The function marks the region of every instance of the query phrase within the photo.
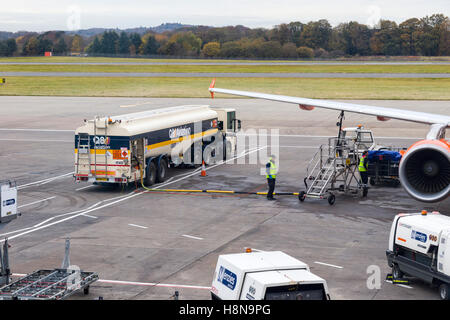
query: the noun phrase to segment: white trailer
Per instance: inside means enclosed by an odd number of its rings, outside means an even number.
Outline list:
[[[219,159],[229,158],[236,151],[236,133],[240,128],[240,120],[236,119],[235,109],[229,108],[216,108],[205,105],[188,105],[160,109],[109,117],[100,117],[87,121],[75,131],[75,171],[74,175],[77,181],[82,181],[124,184],[144,179],[145,184],[149,186],[157,182],[163,182],[167,175],[167,169],[172,166],[178,166],[182,164],[200,165],[204,160],[207,164]]]
[[[388,264],[392,269],[392,275],[395,280],[407,275],[418,278],[430,284],[438,286],[441,298],[446,300],[450,299],[450,217],[435,212],[429,213],[422,211],[422,213],[412,214],[399,214],[395,217],[391,228],[389,242],[389,247],[386,252]]]
[[[270,252],[256,252],[220,255],[216,267],[211,289],[211,295],[213,300],[326,300],[330,299],[326,281],[314,274],[310,272],[308,265],[280,251],[274,251]]]

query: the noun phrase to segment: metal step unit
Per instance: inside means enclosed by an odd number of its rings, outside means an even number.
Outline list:
[[[357,165],[359,161],[361,146],[353,139],[349,139],[337,137],[328,139],[328,145],[321,145],[308,164],[304,181],[307,190],[299,192],[299,199],[302,203],[306,198],[326,199],[331,206],[335,203],[335,196],[333,191],[342,192],[348,194],[356,194],[362,190],[363,186],[360,181],[359,176],[359,172],[357,175]],[[308,186],[308,181],[311,182]]]

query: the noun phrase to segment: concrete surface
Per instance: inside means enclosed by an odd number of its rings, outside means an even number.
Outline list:
[[[260,195],[146,193],[132,186],[125,190],[73,182],[71,175],[74,169],[73,130],[94,115],[114,115],[182,104],[206,104],[235,107],[245,130],[279,129],[280,137],[273,147],[266,149],[263,140],[259,144],[260,149],[245,158],[258,154],[258,164],[242,164],[232,163],[208,167],[208,177],[200,177],[199,169],[172,169],[169,180],[157,188],[209,189],[266,191],[266,180],[260,173],[268,154],[280,150],[280,160],[276,191],[296,192],[302,189],[306,165],[320,144],[328,142],[326,137],[336,134],[337,113],[324,110],[302,111],[294,105],[247,99],[153,99],[129,98],[0,97],[0,179],[15,179],[20,187],[18,203],[22,214],[19,218],[0,227],[0,241],[9,236],[11,270],[17,274],[25,274],[39,269],[60,267],[63,258],[65,237],[71,238],[71,262],[84,270],[98,272],[101,279],[128,281],[127,285],[99,281],[92,285],[89,296],[75,295],[71,299],[94,299],[101,296],[107,299],[170,299],[176,289],[180,292],[180,299],[210,299],[209,291],[216,261],[219,254],[242,252],[246,246],[261,250],[281,250],[309,264],[313,272],[327,280],[332,299],[439,299],[437,290],[416,279],[407,288],[384,282],[388,268],[385,257],[391,220],[398,212],[417,212],[423,209],[441,211],[444,215],[450,212],[450,200],[435,204],[424,204],[411,199],[402,188],[376,187],[370,189],[368,198],[338,194],[334,207],[324,201],[307,200],[301,204],[296,196],[279,196],[277,201],[269,202]],[[345,126],[355,126],[360,123],[373,130],[382,145],[409,146],[414,140],[425,136],[428,127],[399,121],[377,122],[375,118],[346,114]],[[450,114],[449,101],[363,101],[368,104],[445,114]],[[381,289],[368,289],[368,266],[379,266]]]

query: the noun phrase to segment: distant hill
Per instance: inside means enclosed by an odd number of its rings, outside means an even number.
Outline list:
[[[171,31],[183,28],[193,27],[192,25],[188,25],[177,23],[165,23],[155,27],[140,27],[123,29],[113,28],[94,28],[72,31],[68,31],[65,33],[70,35],[77,34],[84,37],[89,37],[101,34],[106,31],[115,30],[113,31],[120,32],[124,31],[127,33],[137,33],[141,35],[145,34],[149,32],[162,33],[166,31]]]
[[[26,34],[33,33],[35,32],[32,32],[24,31],[12,32],[0,31],[0,40],[5,40],[11,38],[17,38]]]
[[[127,33],[138,33],[139,35],[143,35],[149,32],[162,33],[167,31],[171,31],[183,28],[191,28],[196,26],[177,23],[164,23],[160,25],[155,27],[140,27],[124,29],[112,28],[92,28],[73,31],[65,31],[65,33],[69,35],[73,35],[77,34],[83,37],[90,37],[98,35],[104,32],[113,30],[119,33],[120,32],[124,31]],[[11,38],[17,38],[24,35],[29,34],[37,34],[36,32],[26,31],[10,32],[4,31],[0,31],[0,40],[5,40]]]

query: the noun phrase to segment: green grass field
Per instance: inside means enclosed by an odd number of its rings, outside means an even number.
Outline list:
[[[211,63],[218,62],[247,62],[245,63],[259,62],[315,62],[310,60],[294,60],[296,61],[288,60],[243,60],[215,59],[161,59],[139,58],[127,58],[105,57],[83,57],[56,56],[52,57],[0,57],[0,62],[22,62],[71,63],[118,63],[127,62],[131,63],[142,62],[159,62],[163,63],[168,62],[207,62]],[[450,61],[450,57],[445,56],[433,57],[383,57],[378,57],[341,58],[336,59],[326,60],[329,62],[344,61],[342,62],[375,61],[389,61],[387,62],[400,61],[404,62],[407,61],[413,62],[430,61]]]
[[[108,72],[141,73],[145,72],[152,73],[165,73],[169,72],[178,73],[450,73],[450,64],[444,65],[432,64],[434,65],[303,65],[224,65],[121,65],[0,65],[0,72]]]
[[[450,79],[431,79],[409,78],[394,79],[368,78],[347,78],[343,79],[321,78],[300,78],[296,79],[276,78],[219,78],[216,82],[216,87],[290,95],[311,98],[336,99],[370,99],[403,100],[450,100]],[[208,90],[211,78],[177,78],[163,77],[159,78],[79,77],[8,77],[6,84],[0,86],[0,95],[37,96],[97,96],[120,97],[180,97],[187,98],[210,97]],[[232,97],[218,94],[217,97]]]

